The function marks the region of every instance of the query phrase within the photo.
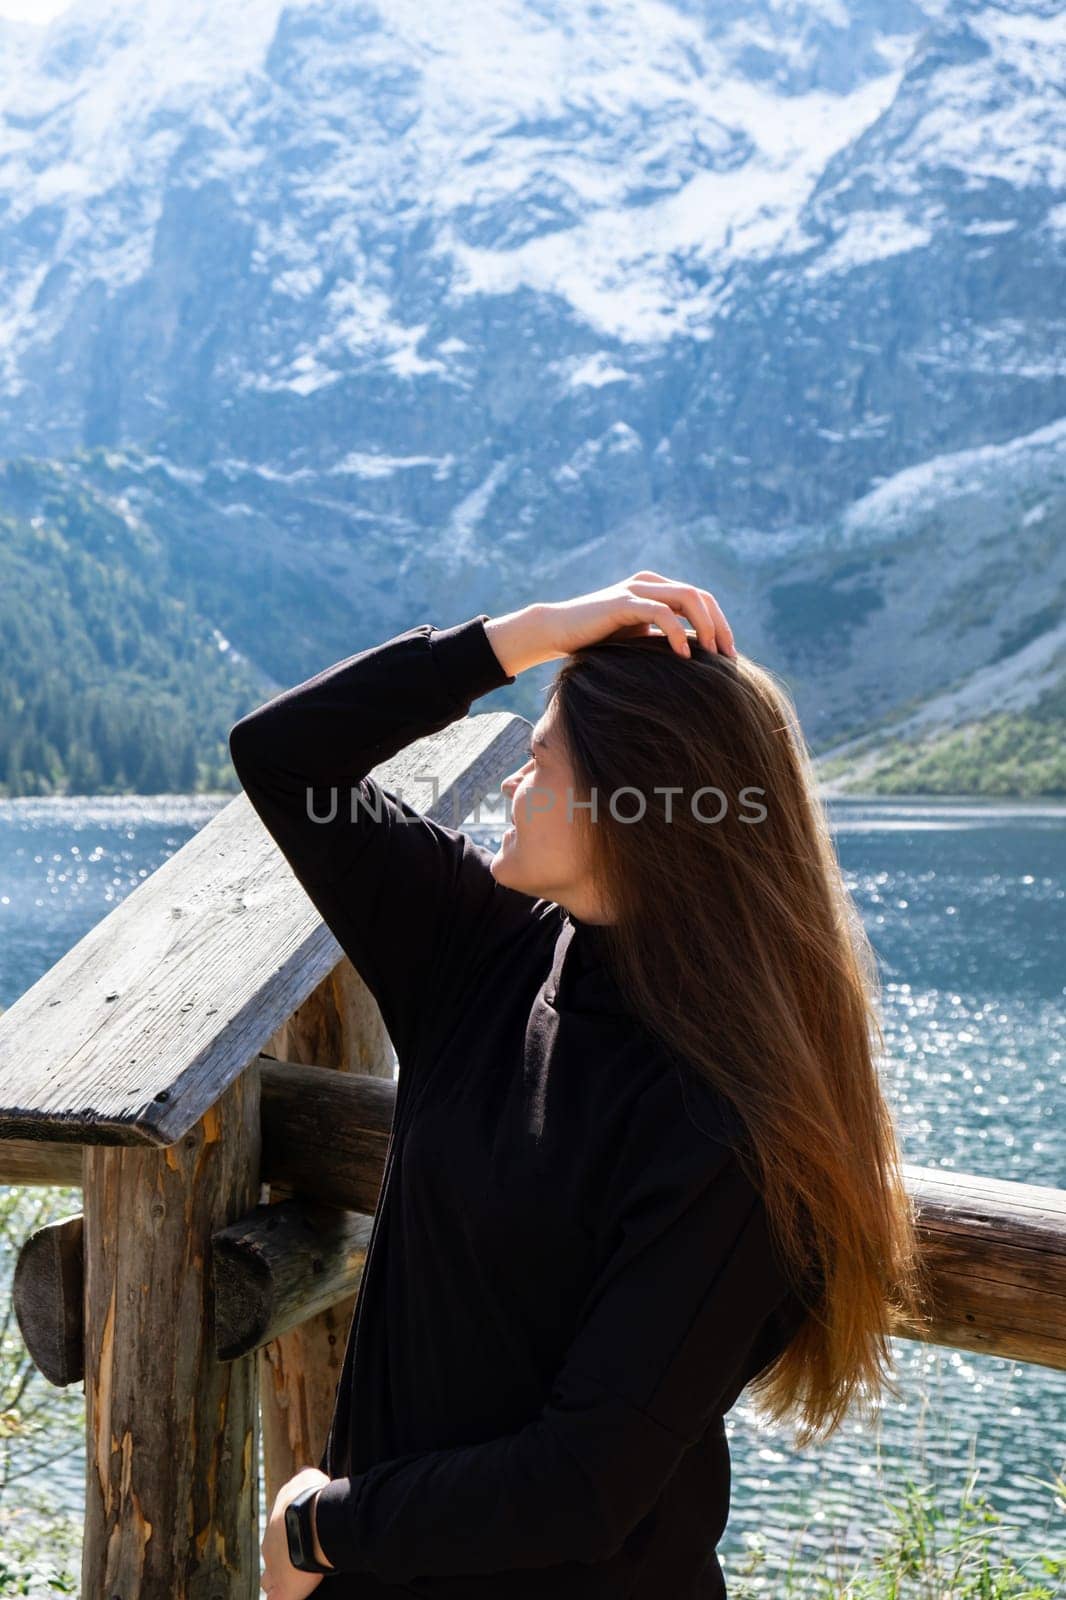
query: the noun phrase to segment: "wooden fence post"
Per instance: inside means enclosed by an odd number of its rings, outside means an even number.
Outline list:
[[[254,1600],[259,1595],[257,1355],[226,1362],[215,1360],[210,1243],[212,1234],[245,1214],[258,1200],[261,1138],[258,1071],[244,1071],[181,1139],[165,1147],[85,1146],[83,1176],[85,1281],[86,1503],[81,1595],[93,1600]]]

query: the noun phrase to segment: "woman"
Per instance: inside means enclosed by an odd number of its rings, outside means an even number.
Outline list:
[[[278,1491],[262,1550],[267,1600],[394,1595],[710,1600],[727,1592],[715,1551],[727,1518],[731,1471],[723,1418],[747,1384],[772,1419],[795,1418],[800,1445],[832,1432],[856,1399],[872,1402],[887,1376],[890,1330],[919,1325],[921,1276],[894,1128],[874,1067],[876,964],[841,878],[789,697],[769,672],[737,654],[726,618],[709,591],[646,570],[591,594],[440,628],[423,623],[329,668],[244,717],[230,732],[231,757],[249,799],[379,1004],[400,1064],[387,1165],[324,1456]],[[376,784],[369,769],[466,714],[475,699],[537,664],[564,656],[523,766],[502,782],[514,818],[495,855]],[[293,1567],[283,1513],[304,1511],[312,1569]]]

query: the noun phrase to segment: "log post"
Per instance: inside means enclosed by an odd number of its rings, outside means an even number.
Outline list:
[[[324,1450],[358,1290],[258,1350],[266,1506],[269,1514],[279,1489],[302,1468],[318,1465]],[[374,998],[349,959],[343,958],[301,1006],[297,1008],[264,1049],[282,1060],[392,1078],[393,1050]],[[270,1184],[269,1197],[272,1201],[292,1198],[296,1191],[288,1185]]]
[[[210,1246],[212,1234],[243,1216],[258,1199],[260,1116],[258,1072],[248,1070],[236,1078],[193,1128],[173,1145],[158,1147],[89,1146],[83,1151],[87,1472],[81,1593],[101,1600],[256,1600],[259,1595],[257,1356],[222,1363],[215,1357]]]

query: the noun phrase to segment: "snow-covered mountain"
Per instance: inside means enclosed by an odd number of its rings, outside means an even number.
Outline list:
[[[46,28],[0,23],[0,452],[61,459],[72,485],[168,530],[176,570],[194,574],[199,603],[226,636],[279,680],[421,617],[444,620],[604,582],[640,564],[696,578],[721,592],[743,646],[787,672],[816,745],[948,686],[1063,600],[1066,383],[1066,17],[1058,0],[706,0],[388,0],[379,5],[331,0],[81,0]]]

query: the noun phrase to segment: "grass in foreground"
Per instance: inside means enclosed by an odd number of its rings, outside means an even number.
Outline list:
[[[1003,1535],[1017,1526],[1002,1516],[976,1487],[978,1469],[971,1463],[956,1511],[938,1500],[936,1489],[907,1480],[901,1498],[881,1496],[896,1525],[878,1548],[850,1561],[834,1551],[813,1568],[811,1557],[796,1550],[803,1533],[794,1541],[793,1555],[784,1574],[764,1575],[759,1571],[765,1560],[762,1544],[756,1543],[742,1562],[732,1564],[726,1575],[731,1600],[750,1600],[770,1594],[801,1600],[1062,1600],[1066,1593],[1066,1537],[1060,1537],[1055,1552],[1050,1544],[1036,1554],[1018,1558],[1007,1549]],[[1033,1480],[1050,1491],[1049,1525],[1056,1519],[1061,1530],[1066,1509],[1066,1479],[1059,1475],[1053,1480]]]

